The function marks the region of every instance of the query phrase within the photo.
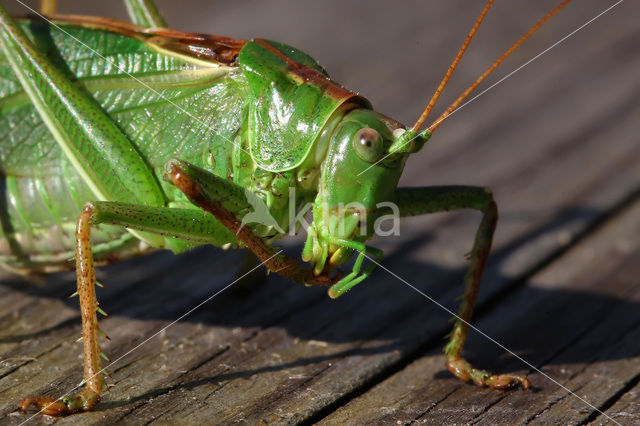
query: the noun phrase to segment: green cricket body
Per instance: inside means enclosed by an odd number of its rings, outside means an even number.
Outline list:
[[[261,39],[247,41],[168,30],[153,0],[123,0],[135,25],[109,19],[78,16],[55,16],[53,20],[14,20],[0,3],[0,183],[4,196],[0,201],[0,264],[19,272],[52,271],[75,266],[81,311],[85,387],[80,393],[62,398],[28,397],[18,404],[23,411],[33,405],[49,415],[63,415],[93,409],[106,387],[100,344],[94,261],[107,262],[161,248],[179,252],[202,244],[245,246],[270,270],[301,284],[328,286],[330,297],[338,297],[370,276],[383,252],[364,243],[374,234],[374,221],[390,208],[398,216],[412,216],[458,209],[473,209],[482,213],[464,280],[465,290],[445,352],[447,369],[459,379],[495,389],[532,386],[526,376],[492,373],[474,367],[461,356],[497,221],[497,206],[489,189],[463,185],[410,188],[396,188],[408,155],[420,150],[432,133],[489,73],[530,35],[569,2],[564,0],[500,57],[430,127],[420,130],[493,0],[489,0],[437,90],[417,122],[407,131],[401,124],[374,111],[368,101],[332,81],[314,59],[290,46]],[[291,230],[298,231],[296,220],[310,202],[314,211],[302,256],[312,269],[277,251],[269,244]],[[355,257],[351,271],[344,276],[332,270]],[[269,221],[244,221],[259,214],[256,202],[269,214]],[[43,10],[55,10],[55,0],[42,0]]]
[[[90,95],[126,135],[149,166],[162,190],[162,205],[197,209],[181,192],[163,179],[164,165],[172,158],[179,158],[229,180],[261,197],[283,232],[289,231],[290,187],[295,187],[295,207],[315,199],[314,222],[310,229],[305,259],[319,266],[317,272],[323,271],[326,257],[333,255],[332,267],[344,262],[353,252],[327,244],[321,237],[328,233],[337,238],[350,238],[358,223],[358,212],[338,208],[356,199],[373,210],[377,202],[391,198],[402,170],[403,160],[374,167],[362,179],[356,175],[372,164],[357,157],[350,143],[360,128],[376,128],[388,147],[399,124],[372,111],[368,102],[329,80],[323,69],[306,54],[283,44],[261,40],[247,42],[188,34],[169,30],[154,33],[126,23],[104,19],[71,17],[50,23],[32,20],[21,21],[21,27],[35,44],[77,86]],[[126,201],[104,197],[89,185],[52,136],[12,72],[6,57],[0,53],[0,161],[7,198],[1,221],[0,262],[11,269],[27,272],[65,269],[73,266],[76,218],[86,202],[93,200]],[[142,240],[118,226],[102,225],[92,234],[95,260],[110,261],[142,253],[152,248],[169,248],[178,253],[198,244],[168,236]],[[235,244],[234,235],[221,225],[214,238],[217,245]],[[274,227],[253,225],[257,234],[272,240],[282,235]],[[347,217],[347,227],[342,234],[336,228],[339,216]],[[234,211],[240,218],[247,211]]]

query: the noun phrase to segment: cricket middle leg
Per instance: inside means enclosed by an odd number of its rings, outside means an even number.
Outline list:
[[[99,285],[96,281],[91,236],[91,228],[101,224],[115,225],[156,235],[166,240],[162,247],[180,251],[185,247],[206,244],[219,246],[235,240],[235,236],[212,216],[196,209],[188,209],[148,206],[114,202],[95,201],[86,203],[78,218],[76,232],[76,257],[77,295],[80,300],[84,362],[84,389],[75,394],[56,399],[45,397],[29,397],[20,402],[19,407],[25,411],[32,405],[47,415],[60,416],[93,409],[100,399],[101,393],[106,389],[105,372],[100,358],[108,359],[100,347],[99,337],[107,337],[99,328],[97,313],[107,314],[99,307],[94,286]]]

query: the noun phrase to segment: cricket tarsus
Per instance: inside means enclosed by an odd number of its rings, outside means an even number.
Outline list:
[[[90,389],[85,389],[73,396],[64,397],[59,399],[55,399],[47,397],[32,397],[22,400],[19,404],[19,409],[25,412],[32,406],[44,414],[51,416],[62,416],[76,413],[82,411],[88,411],[94,408],[98,403],[100,398],[100,394]]]
[[[466,382],[470,380],[477,386],[489,387],[498,390],[509,390],[519,385],[525,390],[529,389],[532,385],[528,378],[523,376],[507,374],[492,374],[484,370],[480,370],[472,367],[470,363],[464,359],[459,357],[447,357],[446,364],[447,369],[456,377]]]

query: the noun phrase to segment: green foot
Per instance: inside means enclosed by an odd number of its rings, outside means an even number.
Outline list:
[[[75,413],[79,411],[89,411],[99,402],[100,396],[96,391],[86,389],[73,396],[70,396],[55,400],[47,397],[30,397],[23,400],[18,405],[20,410],[26,412],[31,405],[44,414],[51,416],[63,416]]]
[[[484,386],[499,390],[507,390],[521,385],[524,390],[528,389],[533,385],[526,377],[522,376],[506,374],[494,375],[484,370],[480,370],[472,367],[466,360],[458,357],[452,357],[447,359],[446,364],[447,368],[452,374],[465,382],[471,380],[478,386]]]

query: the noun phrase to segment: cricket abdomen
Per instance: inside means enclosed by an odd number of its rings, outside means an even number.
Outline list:
[[[66,177],[51,175],[44,177],[0,176],[0,190],[3,195],[0,199],[0,264],[9,269],[20,272],[49,272],[72,268],[74,264],[75,224],[83,202],[82,194],[90,191],[77,176],[70,175]],[[105,226],[99,228],[93,235],[98,260],[109,260],[118,253],[118,257],[130,256],[143,249],[132,236],[120,228]]]

